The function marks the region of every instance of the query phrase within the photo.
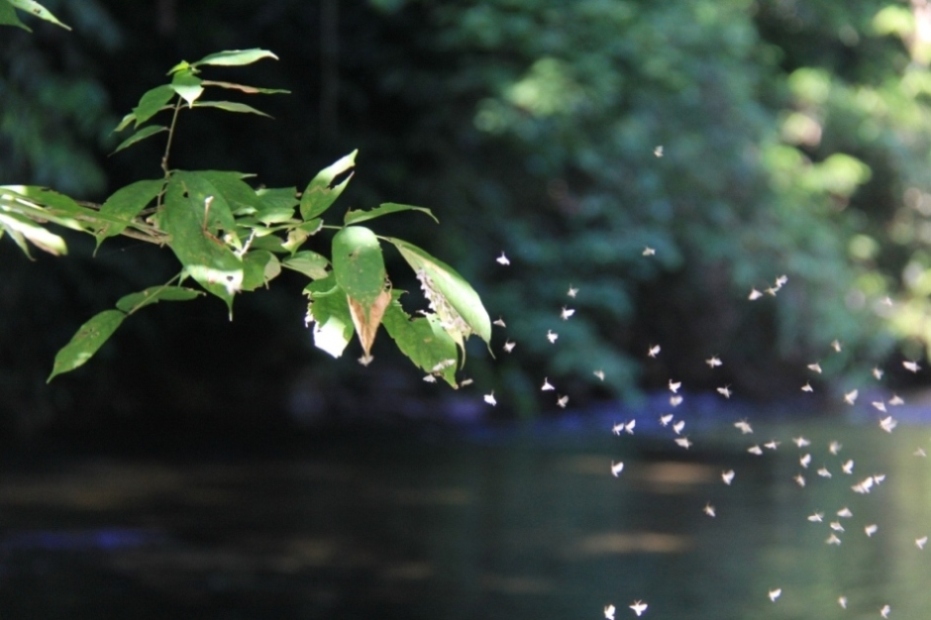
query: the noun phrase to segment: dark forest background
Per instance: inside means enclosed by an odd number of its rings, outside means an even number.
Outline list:
[[[69,236],[70,256],[28,259],[7,239],[0,240],[0,438],[105,429],[178,434],[201,428],[261,431],[332,420],[539,415],[559,410],[539,386],[546,375],[572,397],[570,407],[636,399],[677,377],[693,393],[729,384],[737,399],[795,400],[808,379],[825,403],[868,380],[873,366],[885,368],[884,387],[919,387],[927,375],[905,373],[900,360],[923,360],[931,332],[931,160],[931,17],[924,1],[850,0],[696,0],[664,3],[616,0],[489,0],[478,2],[394,0],[46,1],[73,32],[30,20],[35,32],[0,30],[0,184],[42,184],[96,203],[134,179],[160,177],[161,145],[154,139],[108,158],[119,139],[111,129],[174,64],[220,50],[264,47],[281,58],[236,71],[236,81],[293,91],[261,102],[274,119],[206,112],[182,120],[173,154],[175,167],[247,170],[269,187],[303,185],[322,167],[358,147],[358,171],[340,204],[359,209],[390,201],[427,206],[442,220],[438,228],[426,218],[399,218],[394,229],[453,265],[475,285],[491,314],[508,322],[493,342],[494,360],[480,345],[471,350],[466,369],[476,383],[458,392],[425,382],[383,336],[375,346],[376,363],[364,369],[351,353],[335,361],[312,347],[300,278],[283,275],[270,290],[240,299],[232,323],[219,300],[156,306],[132,318],[87,366],[45,385],[54,354],[86,319],[115,300],[177,271],[171,253],[129,239],[110,240],[94,257],[92,241]],[[765,289],[784,273],[790,281],[776,296],[748,302],[750,288]],[[480,396],[493,388],[500,404],[492,412]],[[505,335],[519,344],[511,356],[500,352]],[[577,310],[571,321],[558,321],[564,304]],[[546,342],[550,327],[560,332],[559,347]],[[702,361],[715,354],[725,362],[713,370]],[[814,376],[805,366],[819,359],[825,372]],[[504,250],[512,261],[506,269],[494,260]],[[664,350],[656,360],[645,355],[653,343]],[[394,283],[415,292],[416,280]]]

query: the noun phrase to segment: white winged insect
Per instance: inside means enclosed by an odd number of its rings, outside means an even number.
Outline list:
[[[776,450],[780,444],[781,443],[775,440],[770,440],[770,441],[763,444],[763,447],[772,450]]]
[[[806,469],[808,468],[812,458],[810,453],[806,453],[806,454],[800,457],[799,462],[802,467]]]
[[[730,386],[722,386],[724,387],[720,387],[716,388],[716,391],[727,399],[731,397],[732,393],[729,387]]]
[[[672,428],[676,435],[680,435],[685,426],[685,420],[679,420],[673,424]]]
[[[561,311],[560,318],[563,320],[568,320],[575,312],[575,310],[568,308],[564,306]]]
[[[647,355],[652,358],[656,358],[661,350],[661,345],[651,345],[648,349]]]
[[[842,348],[842,345],[839,340],[835,339],[834,339],[831,344],[832,348],[837,352],[841,352]]]
[[[641,600],[637,600],[629,606],[634,612],[638,617],[642,615],[643,611],[644,613],[648,607],[648,604],[641,601]]]
[[[570,285],[567,294],[569,297],[574,298],[577,296],[579,288],[574,288],[570,283]]]
[[[888,618],[891,611],[891,609],[890,605],[886,604],[880,609],[880,614],[882,618],[886,619]]]
[[[553,385],[548,382],[548,378],[545,378],[543,384],[540,389],[542,390],[540,391],[551,391],[555,389]]]
[[[873,377],[877,380],[881,380],[884,374],[883,370],[878,367],[874,367],[872,370]]]
[[[853,513],[848,507],[844,507],[836,512],[837,516],[841,518],[853,518]]]
[[[917,373],[920,369],[920,365],[916,362],[906,360],[901,363],[905,369],[913,373]]]
[[[752,434],[753,432],[751,425],[745,420],[741,420],[734,423],[734,427],[740,430],[742,434]]]
[[[712,518],[716,517],[716,511],[714,506],[708,502],[703,510],[705,514]]]
[[[797,474],[794,478],[794,479],[799,486],[803,488],[806,486],[806,481],[803,475],[801,474]]]
[[[763,297],[763,293],[754,288],[752,288],[750,294],[749,292],[748,298],[750,301],[754,301],[759,299]]]
[[[681,380],[680,382],[676,382],[670,379],[668,383],[669,390],[673,393],[677,393],[681,386]]]
[[[657,145],[654,149],[653,153],[655,157],[660,158],[664,155],[664,150],[662,145]]]
[[[880,420],[879,424],[882,429],[888,433],[891,433],[898,423],[892,416],[888,416]]]
[[[807,517],[808,521],[812,522],[819,523],[823,522],[823,518],[824,514],[823,512],[815,512]]]
[[[643,251],[642,254],[644,256],[654,256],[656,253],[656,249],[649,246],[645,246]]]
[[[599,369],[594,371],[593,372],[594,376],[596,376],[599,380],[604,381],[605,379],[605,374],[603,370]]]
[[[494,321],[493,322],[494,325],[499,326],[503,328],[506,327],[506,324],[502,317],[498,316],[500,317]]]
[[[851,458],[845,462],[841,466],[843,473],[848,475],[852,475],[854,466],[854,462]]]
[[[807,368],[812,371],[816,373],[821,374],[822,373],[822,369],[819,363],[815,362],[807,365]]]
[[[781,596],[782,592],[781,588],[777,588],[769,590],[768,595],[769,599],[774,602]]]
[[[928,536],[924,536],[919,538],[915,539],[915,543],[916,547],[920,550],[924,550],[924,548],[928,541]]]
[[[848,608],[847,607],[847,597],[845,596],[840,596],[837,600],[838,604],[844,609]]]
[[[547,332],[546,336],[550,343],[555,343],[558,338],[558,333],[556,333],[551,330],[547,330]]]
[[[604,615],[607,620],[615,620],[615,612],[616,610],[614,604],[610,604],[604,607]]]
[[[850,405],[854,405],[858,397],[858,391],[859,390],[855,389],[851,391],[844,394],[844,399],[846,403]]]
[[[611,463],[611,472],[614,477],[619,477],[619,474],[623,471],[624,467],[624,463],[622,462],[615,463],[613,460]]]
[[[831,545],[839,546],[842,542],[840,538],[836,534],[832,532],[829,536],[825,541],[826,544]]]
[[[837,441],[831,441],[829,444],[829,450],[832,455],[837,455],[843,446]]]
[[[806,382],[801,388],[802,391],[810,393],[814,391],[812,386],[811,386],[810,382]]]
[[[874,401],[870,403],[874,408],[881,412],[886,413],[887,411],[885,403],[882,401]]]
[[[717,356],[713,356],[705,360],[705,363],[711,368],[720,367],[723,363]]]
[[[674,418],[673,414],[662,414],[659,419],[661,426],[665,427],[669,425],[669,424]]]
[[[762,448],[758,445],[753,445],[746,450],[750,453],[758,456],[763,454],[763,452]]]
[[[671,406],[676,407],[680,405],[683,401],[683,397],[680,395],[674,395],[670,397],[669,401]]]
[[[694,444],[686,437],[678,437],[674,440],[676,444],[686,449],[688,449]]]
[[[831,472],[825,467],[823,466],[817,470],[818,477],[819,476],[825,478],[831,478],[832,476]]]
[[[515,347],[516,343],[512,341],[509,340],[504,343],[503,348],[506,353],[511,353]]]
[[[722,480],[724,484],[730,486],[735,476],[735,472],[732,468],[731,470],[723,471],[721,475]]]
[[[510,261],[509,260],[506,256],[504,251],[503,250],[500,256],[496,258],[496,262],[497,262],[501,265],[506,266],[510,265]]]
[[[492,406],[496,406],[496,400],[494,396],[494,391],[492,391],[492,392],[483,396],[484,402]]]
[[[804,447],[810,446],[811,442],[806,438],[802,436],[794,437],[792,440],[796,445],[800,449]]]
[[[562,395],[557,398],[557,404],[560,408],[564,408],[567,406],[569,399],[568,395]]]
[[[872,537],[878,530],[878,524],[869,524],[864,527],[864,531],[867,537]]]
[[[888,404],[891,406],[899,406],[904,405],[904,400],[896,394],[893,394],[892,398],[889,399]]]

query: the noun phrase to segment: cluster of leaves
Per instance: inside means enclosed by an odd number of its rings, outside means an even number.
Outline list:
[[[490,340],[490,320],[476,292],[456,271],[422,249],[400,238],[380,237],[360,223],[405,210],[433,215],[428,209],[388,202],[370,210],[348,210],[339,225],[327,225],[323,218],[352,178],[356,151],[319,172],[300,193],[296,188],[254,188],[246,182],[250,175],[232,171],[171,169],[168,160],[179,113],[197,108],[214,108],[230,112],[266,115],[252,106],[233,101],[201,99],[207,89],[236,91],[248,94],[270,94],[287,92],[202,78],[205,66],[238,67],[276,56],[264,49],[221,51],[193,63],[181,62],[169,71],[170,83],[148,90],[115,130],[134,130],[115,150],[120,151],[150,137],[166,133],[162,178],[136,181],[114,192],[102,205],[78,201],[44,187],[15,185],[0,186],[0,237],[7,235],[29,256],[31,247],[59,256],[67,253],[65,240],[46,226],[50,223],[95,236],[98,248],[105,239],[121,235],[171,248],[183,269],[167,282],[120,298],[115,309],[103,311],[86,322],[56,357],[49,379],[85,364],[130,314],[159,301],[187,301],[208,293],[225,301],[231,315],[234,296],[266,286],[285,268],[304,274],[310,281],[304,291],[310,299],[307,320],[313,323],[316,346],[339,357],[356,333],[364,351],[361,361],[368,364],[377,329],[382,324],[404,353],[421,369],[457,387],[455,373],[464,361],[465,342],[471,334]],[[414,319],[400,305],[401,291],[392,290],[382,254],[382,241],[395,247],[417,274],[432,308]],[[332,240],[332,260],[304,245],[325,229],[335,230]],[[9,6],[28,9],[36,16],[63,25],[37,3],[11,0]],[[11,9],[0,13],[0,23],[23,26]],[[199,284],[203,291],[183,285],[188,278]],[[158,116],[171,117],[166,125],[154,123]]]

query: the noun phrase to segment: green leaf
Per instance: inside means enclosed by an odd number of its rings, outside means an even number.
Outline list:
[[[6,25],[18,27],[29,32],[33,32],[30,28],[20,20],[13,6],[7,2],[0,0],[0,25]]]
[[[263,188],[256,191],[256,193],[260,198],[263,204],[263,209],[271,209],[276,208],[289,209],[293,212],[294,207],[299,204],[296,187],[288,187],[284,188]]]
[[[117,221],[106,223],[95,235],[98,247],[104,239],[120,234],[143,209],[158,196],[164,185],[164,180],[159,179],[155,180],[141,180],[119,189],[107,199],[101,207],[100,212],[101,216],[107,216]]]
[[[162,85],[149,90],[143,94],[135,108],[133,108],[132,113],[135,117],[135,126],[137,127],[147,121],[164,107],[175,95],[175,91],[171,85]]]
[[[390,238],[390,242],[395,245],[419,278],[433,310],[437,313],[444,327],[463,348],[465,339],[473,332],[488,343],[491,337],[491,322],[478,294],[468,282],[451,267],[440,261],[420,248],[400,239]]]
[[[0,233],[7,232],[28,259],[33,260],[28,243],[23,235],[17,231],[8,229],[2,221],[0,221]]]
[[[70,31],[70,27],[60,21],[49,11],[42,5],[34,0],[7,0],[9,4],[16,8],[23,10],[39,18],[52,23]]]
[[[251,64],[264,58],[279,59],[274,53],[263,49],[254,48],[245,50],[231,50],[223,51],[211,54],[192,64],[194,66],[206,65],[223,66],[239,66]]]
[[[430,209],[426,208],[396,203],[383,203],[378,207],[369,211],[359,210],[348,210],[344,217],[344,223],[348,225],[370,220],[385,215],[398,212],[413,210],[425,213],[437,223],[439,222]]]
[[[335,279],[331,276],[323,280],[319,280],[308,285],[305,290],[311,299],[308,309],[308,322],[313,321],[314,325],[313,333],[315,346],[336,358],[340,357],[352,338],[354,332],[354,328],[348,304],[346,293],[336,285]]]
[[[202,82],[202,86],[213,86],[228,89],[238,90],[250,94],[290,94],[291,91],[283,89],[262,88],[227,82],[222,81],[204,80]]]
[[[112,309],[101,312],[82,325],[69,342],[56,355],[52,371],[47,380],[48,383],[56,376],[73,370],[85,364],[99,349],[121,324],[127,315],[121,311]]]
[[[349,226],[338,231],[332,241],[332,263],[337,284],[351,297],[367,307],[372,305],[385,288],[386,273],[382,251],[378,238],[370,229],[359,226]]]
[[[231,112],[240,113],[251,113],[270,118],[272,118],[270,115],[248,105],[236,102],[222,101],[199,101],[192,104],[191,107],[200,108],[216,108]]]
[[[209,292],[226,301],[231,311],[233,296],[242,287],[243,273],[242,262],[229,248],[203,227],[205,209],[204,200],[191,197],[176,173],[170,178],[165,196],[165,201],[159,219],[162,229],[172,237],[169,244],[188,274]]]
[[[65,242],[61,237],[50,232],[40,225],[27,218],[14,213],[6,213],[0,212],[0,225],[11,233],[16,233],[40,249],[56,256],[67,254],[67,247]]]
[[[234,171],[222,171],[209,170],[196,173],[203,178],[208,180],[225,199],[233,214],[243,214],[254,213],[264,208],[264,203],[253,188],[243,180],[251,175]]]
[[[126,295],[119,299],[116,304],[117,308],[129,315],[146,306],[163,301],[185,301],[194,299],[204,294],[204,293],[195,289],[185,287],[160,285],[147,288],[142,291]]]
[[[120,122],[113,130],[114,134],[120,132],[127,128],[128,126],[136,121],[136,117],[134,113],[129,113],[124,116]]]
[[[167,126],[155,125],[151,125],[142,128],[121,142],[110,154],[112,155],[133,145],[149,137],[168,130]]]
[[[328,270],[329,262],[325,257],[315,252],[306,250],[297,252],[292,256],[282,261],[282,266],[302,273],[315,280],[326,278],[329,274]]]
[[[289,231],[287,240],[281,246],[290,252],[294,253],[309,237],[314,235],[322,229],[323,223],[321,219],[314,219],[303,223]]]
[[[172,80],[171,87],[179,96],[190,104],[193,104],[200,96],[204,90],[201,79],[194,75],[191,69],[174,73]]]
[[[244,274],[242,286],[243,290],[251,291],[266,285],[281,273],[281,265],[277,257],[269,251],[263,250],[252,250],[245,254],[243,258],[243,264]]]
[[[236,224],[231,207],[225,193],[210,180],[217,176],[194,171],[176,171],[172,176],[182,184],[190,199],[195,203],[200,205],[202,229],[206,224],[206,231],[219,238],[221,230],[233,237],[232,244],[238,247],[239,241],[236,232]]]
[[[411,320],[396,298],[388,307],[383,318],[382,323],[403,354],[424,371],[441,377],[453,387],[458,387],[455,377],[458,361],[457,343],[441,325],[438,317],[432,314]]]
[[[331,187],[332,182],[341,175],[352,169],[355,165],[355,157],[359,151],[354,151],[318,173],[309,183],[301,196],[300,205],[300,212],[303,219],[308,220],[315,218],[323,214],[335,201],[343,191],[352,177],[352,173],[348,174],[344,181],[335,187]]]

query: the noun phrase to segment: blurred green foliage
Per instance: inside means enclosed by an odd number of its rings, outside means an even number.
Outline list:
[[[873,365],[923,357],[930,339],[931,181],[928,172],[931,135],[928,17],[905,2],[882,0],[699,0],[667,3],[615,0],[495,0],[449,3],[420,0],[272,0],[262,3],[161,2],[144,10],[126,3],[100,0],[123,36],[119,54],[96,47],[90,66],[119,109],[127,108],[170,58],[194,57],[215,49],[260,46],[275,49],[282,59],[263,82],[293,85],[294,95],[270,112],[282,121],[261,129],[209,119],[187,129],[188,140],[176,146],[177,157],[214,161],[219,169],[234,155],[272,185],[287,185],[357,146],[373,175],[347,193],[354,206],[387,200],[429,205],[443,223],[438,233],[428,221],[406,223],[402,233],[417,244],[435,244],[482,294],[493,317],[502,315],[508,328],[495,330],[495,362],[477,349],[466,367],[482,390],[496,389],[500,410],[538,411],[540,379],[546,375],[577,403],[661,387],[671,375],[695,390],[730,383],[738,396],[793,396],[808,377],[805,364],[821,359],[826,383],[838,390],[860,381]],[[141,175],[139,160],[114,158],[111,188]],[[775,297],[748,302],[750,288],[765,289],[784,273],[790,281]],[[415,394],[434,394],[435,386],[419,386],[419,376],[391,378]],[[5,56],[1,80],[23,69],[20,55]],[[37,38],[21,44],[48,51],[74,44]],[[72,191],[65,176],[56,179],[16,178]],[[61,18],[80,31],[82,22],[61,6]],[[714,373],[702,361],[713,354],[725,361]],[[500,351],[506,335],[519,344],[510,356]],[[564,304],[578,310],[566,323],[558,318]],[[651,344],[663,345],[656,361],[644,355]],[[512,259],[509,268],[493,262],[502,250]],[[251,149],[259,134],[274,150]],[[549,328],[561,334],[554,346],[544,336]],[[840,354],[829,347],[834,338],[845,344]],[[570,284],[580,290],[575,300],[565,296]],[[287,119],[304,120],[297,132]],[[19,146],[12,159],[26,161]],[[591,372],[604,369],[604,384]],[[26,72],[40,85],[44,75]],[[414,280],[395,287],[417,289]]]

